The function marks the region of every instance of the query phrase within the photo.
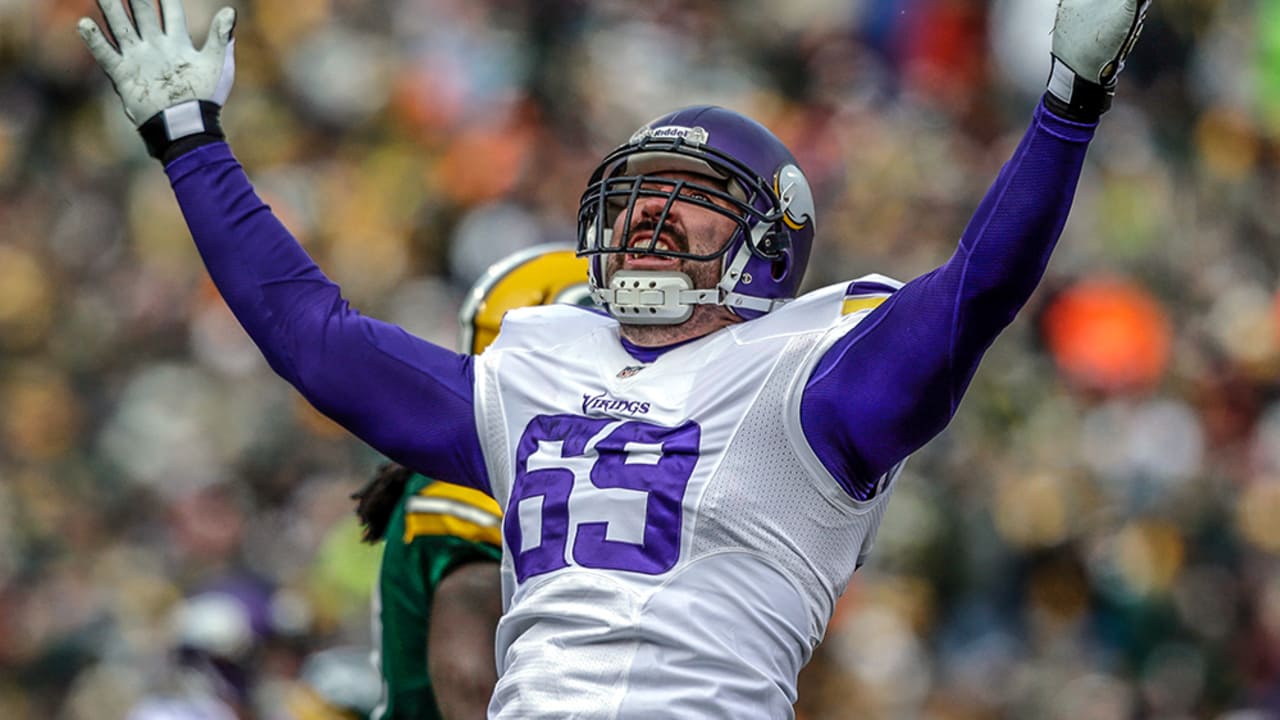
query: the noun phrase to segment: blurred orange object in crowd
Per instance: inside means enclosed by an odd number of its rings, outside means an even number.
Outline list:
[[[1088,390],[1107,392],[1141,391],[1153,388],[1160,380],[1168,366],[1171,347],[1171,326],[1165,310],[1149,291],[1132,280],[1108,276],[1088,278],[1076,282],[1054,297],[1041,318],[1041,329],[1050,352],[1060,370],[1072,382]]]

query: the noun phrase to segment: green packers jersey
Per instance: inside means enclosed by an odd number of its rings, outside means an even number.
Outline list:
[[[434,595],[441,580],[453,569],[467,562],[501,560],[501,512],[495,501],[478,491],[414,475],[410,480],[388,526],[373,608],[376,661],[384,684],[383,702],[373,714],[374,720],[395,720],[406,718],[439,720],[440,715],[428,672],[428,626]]]

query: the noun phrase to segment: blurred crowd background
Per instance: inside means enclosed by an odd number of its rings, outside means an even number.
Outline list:
[[[952,426],[907,465],[870,564],[858,573],[802,683],[798,711],[803,720],[846,718],[1216,718],[1246,720],[1280,717],[1280,1],[1158,0],[1089,156],[1074,209],[1042,290],[990,353]],[[338,717],[323,698],[367,706],[368,600],[378,549],[360,544],[349,497],[381,459],[310,409],[267,368],[208,283],[159,166],[150,159],[73,28],[80,15],[98,15],[90,0],[0,0],[0,718],[222,717],[190,697],[216,698],[246,720]],[[681,103],[719,102],[762,119],[796,151],[818,194],[819,238],[807,283],[811,288],[874,271],[908,280],[942,262],[1025,126],[1046,79],[1054,0],[238,0],[237,78],[223,123],[259,191],[360,309],[452,346],[460,296],[488,263],[525,245],[572,239],[578,195],[597,158],[644,122]],[[197,44],[220,1],[187,0]]]

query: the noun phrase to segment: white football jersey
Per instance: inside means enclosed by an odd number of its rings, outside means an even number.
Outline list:
[[[797,675],[822,637],[839,596],[872,543],[900,464],[886,475],[875,498],[855,502],[826,471],[803,436],[799,412],[802,389],[821,355],[888,294],[852,294],[863,282],[816,290],[761,318],[731,327],[669,351],[645,365],[624,351],[616,320],[570,305],[541,306],[508,312],[497,342],[475,362],[477,421],[494,496],[505,511],[503,568],[505,613],[497,633],[498,682],[490,708],[491,718],[792,718]],[[875,275],[862,280],[898,288],[896,282]]]

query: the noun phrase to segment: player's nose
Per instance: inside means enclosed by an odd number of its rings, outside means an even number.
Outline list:
[[[661,217],[665,210],[668,218],[674,217],[678,212],[678,204],[671,201],[671,190],[670,186],[659,188],[655,186],[650,186],[646,189],[660,189],[663,194],[641,195],[636,198],[634,209],[635,214],[642,220],[655,220]]]

